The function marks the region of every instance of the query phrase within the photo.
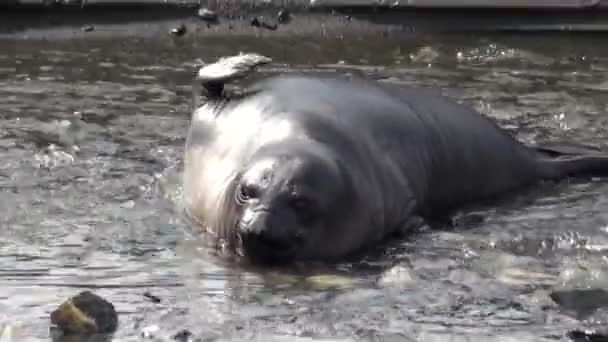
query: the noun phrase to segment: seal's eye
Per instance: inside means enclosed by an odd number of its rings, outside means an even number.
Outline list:
[[[245,184],[241,184],[237,192],[237,201],[242,204],[253,198],[255,198],[258,196],[258,192],[256,188],[250,185]]]

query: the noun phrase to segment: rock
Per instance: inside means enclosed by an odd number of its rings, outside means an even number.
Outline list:
[[[155,337],[160,330],[160,328],[156,325],[152,325],[142,329],[141,333],[141,337],[145,339],[151,339],[155,338]]]
[[[291,19],[291,14],[289,10],[285,8],[283,8],[278,12],[277,17],[278,22],[282,24],[288,23]]]
[[[185,329],[183,330],[182,330],[173,336],[173,338],[175,341],[182,342],[189,342],[190,340],[190,338],[193,334],[189,331]]]
[[[578,330],[572,330],[565,335],[574,342],[608,342],[608,332],[589,331],[585,330],[586,331]]]
[[[142,295],[150,300],[155,303],[160,303],[161,301],[161,299],[159,297],[155,296],[148,292],[146,292]]]
[[[86,32],[90,32],[94,30],[94,27],[92,26],[86,26],[82,28],[82,31]]]
[[[555,290],[550,293],[549,297],[562,308],[569,311],[573,311],[579,319],[581,319],[590,315],[598,309],[608,307],[608,291],[601,289],[574,289],[570,290]]]
[[[275,23],[271,23],[267,22],[265,18],[260,16],[261,17],[254,17],[251,21],[251,26],[269,29],[270,30],[276,30],[279,26]]]
[[[170,32],[172,35],[179,36],[183,36],[186,32],[186,28],[184,24],[180,24],[179,26],[171,29]]]
[[[200,8],[197,13],[199,18],[202,20],[209,22],[217,22],[218,20],[218,15],[213,11],[206,8]]]
[[[64,334],[73,334],[112,333],[117,329],[118,321],[117,314],[114,307],[111,303],[89,291],[83,291],[60,305],[59,308],[51,313],[51,323],[56,324]]]

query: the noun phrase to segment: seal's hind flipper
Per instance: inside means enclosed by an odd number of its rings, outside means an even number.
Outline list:
[[[568,143],[566,144],[561,142],[555,143],[545,142],[541,145],[535,146],[529,146],[542,154],[547,155],[552,157],[569,156],[578,156],[597,153],[602,151],[599,148],[591,146],[580,144]]]
[[[559,179],[567,177],[608,177],[608,153],[601,151],[598,147],[571,143],[567,144],[559,143],[545,143],[540,146],[534,146],[532,147],[539,155],[538,159],[541,163],[541,171],[543,178],[554,179]]]
[[[210,99],[215,98],[221,98],[222,96],[225,84],[245,77],[252,73],[257,66],[270,63],[272,59],[258,54],[252,53],[244,54],[242,53],[235,56],[221,58],[217,62],[201,67],[197,74],[196,79],[203,87],[206,92],[206,97]]]
[[[544,172],[544,177],[552,179],[558,179],[568,177],[608,177],[608,154],[596,153],[597,154],[574,155],[565,155],[553,158],[543,160]]]

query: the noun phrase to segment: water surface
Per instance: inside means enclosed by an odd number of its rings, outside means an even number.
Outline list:
[[[598,148],[608,148],[608,48],[592,36],[454,36],[398,37],[397,36],[311,39],[210,38],[181,41],[127,38],[77,40],[7,40],[0,42],[0,168],[0,324],[10,322],[37,340],[48,340],[49,313],[68,297],[87,287],[113,302],[120,314],[120,326],[114,341],[137,341],[142,328],[156,324],[168,335],[185,328],[208,341],[249,339],[304,340],[311,338],[338,341],[523,341],[564,340],[568,329],[606,325],[608,318],[605,302],[579,294],[559,305],[549,296],[554,291],[607,288],[608,278],[605,249],[608,245],[608,182],[598,179],[545,184],[506,203],[459,215],[455,229],[434,229],[387,246],[385,256],[343,266],[309,278],[239,269],[211,257],[190,234],[180,208],[180,176],[184,141],[189,119],[190,83],[198,64],[243,51],[256,52],[272,57],[274,62],[261,70],[261,75],[290,72],[307,73],[356,73],[384,82],[439,87],[447,94],[472,105],[526,142],[572,141]],[[162,299],[156,304],[142,295],[148,291]]]

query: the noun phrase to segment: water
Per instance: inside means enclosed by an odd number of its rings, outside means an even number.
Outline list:
[[[246,50],[271,56],[275,62],[261,70],[262,75],[284,72],[358,73],[381,81],[441,87],[447,94],[476,107],[527,142],[566,140],[605,149],[608,135],[608,49],[591,36],[449,36],[329,38],[215,38],[183,40],[135,38],[53,40],[5,40],[0,43],[0,244],[0,322],[9,322],[34,340],[48,341],[49,313],[68,297],[88,287],[112,302],[120,313],[120,326],[113,341],[137,341],[142,328],[157,324],[167,336],[185,328],[208,340],[309,340],[313,338],[330,341],[519,341],[568,340],[563,333],[574,328],[604,326],[608,321],[606,302],[569,290],[586,288],[601,289],[608,285],[608,183],[599,179],[545,184],[508,202],[459,215],[455,229],[430,230],[386,247],[386,255],[306,276],[240,269],[213,257],[190,235],[180,207],[180,176],[184,139],[189,121],[190,81],[198,63]],[[557,304],[549,295],[558,290],[575,297]],[[162,300],[156,304],[142,295],[148,291]]]

